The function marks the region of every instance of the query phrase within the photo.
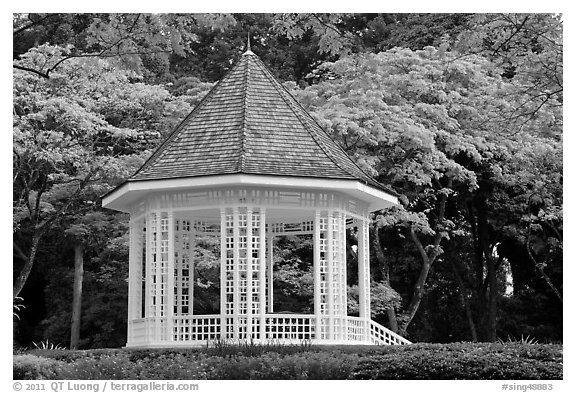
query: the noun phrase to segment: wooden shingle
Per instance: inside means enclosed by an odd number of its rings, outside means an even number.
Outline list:
[[[248,174],[335,179],[357,180],[396,195],[393,191],[376,181],[362,170],[344,151],[313,119],[285,88],[278,82],[254,53],[247,51],[229,73],[219,82],[181,123],[147,161],[128,181],[154,180],[241,173]]]

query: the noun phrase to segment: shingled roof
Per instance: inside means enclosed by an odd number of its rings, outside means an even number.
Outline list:
[[[240,60],[226,76],[212,88],[206,96],[134,175],[128,181],[141,181],[230,174],[244,174],[286,176],[333,179],[357,180],[396,195],[393,191],[376,181],[362,170],[344,151],[313,119],[306,111],[274,77],[257,56],[249,50],[242,55]]]

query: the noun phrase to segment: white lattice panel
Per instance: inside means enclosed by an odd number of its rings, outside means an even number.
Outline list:
[[[261,291],[260,279],[265,282],[266,276],[259,273],[266,263],[260,260],[267,257],[264,249],[260,252],[262,243],[265,239],[265,228],[262,224],[261,210],[244,207],[230,209],[226,208],[223,213],[224,231],[224,249],[226,263],[224,276],[226,280],[224,305],[225,313],[232,318],[227,319],[233,323],[232,328],[227,327],[225,331],[240,339],[244,338],[259,337],[261,320],[252,316],[262,315],[262,306],[266,305],[266,301],[261,301],[261,296],[266,296],[265,292]],[[248,193],[239,195],[248,198],[253,198],[260,195]]]
[[[369,321],[370,327],[370,337],[371,341],[375,344],[382,345],[402,345],[411,344],[411,342],[381,325],[373,321]]]
[[[173,327],[173,341],[212,341],[220,338],[220,324],[221,320],[220,317],[214,316],[195,316],[197,317],[181,318],[174,318]]]
[[[282,316],[270,316],[266,318],[266,334],[265,339],[272,340],[310,340],[314,339],[315,325],[315,319],[313,315]]]
[[[194,269],[193,254],[195,238],[195,229],[190,220],[180,219],[176,219],[175,222],[174,268],[174,315],[179,316],[193,314],[194,280]]]

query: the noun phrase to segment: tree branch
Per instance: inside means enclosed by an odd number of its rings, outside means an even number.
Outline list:
[[[563,298],[560,292],[552,282],[549,276],[546,274],[542,265],[538,264],[534,256],[533,257],[533,252],[530,245],[530,240],[532,229],[532,217],[529,223],[529,227],[526,242],[526,249],[529,256],[531,260],[540,273],[542,277],[546,282],[557,298],[563,303]]]
[[[16,257],[17,256],[26,262],[28,262],[29,258],[24,253],[18,245],[13,241],[13,249],[16,253]]]
[[[58,15],[56,14],[50,13],[36,21],[34,21],[14,31],[13,32],[13,36],[15,36],[32,27],[36,25],[41,23],[47,19],[53,16]]]
[[[428,263],[430,258],[429,257],[425,250],[425,249],[420,240],[416,234],[413,228],[409,228],[409,234],[411,238],[416,246],[421,256],[422,260],[426,263]]]
[[[516,29],[507,39],[503,42],[493,51],[492,56],[495,56],[500,49],[510,41],[513,37],[517,35],[528,20],[530,16],[526,16],[519,26]]]
[[[29,72],[33,73],[47,79],[49,78],[49,74],[47,73],[42,72],[35,69],[23,66],[13,64],[13,68],[18,69]]]
[[[114,42],[103,48],[99,53],[89,54],[75,54],[62,58],[44,72],[29,67],[17,65],[13,65],[14,68],[33,73],[47,79],[50,77],[50,73],[56,69],[62,63],[73,58],[88,57],[113,57],[125,55],[163,53],[170,53],[171,51],[167,49],[150,51],[135,51],[113,54],[105,54],[110,51],[115,47],[118,47],[121,43],[130,37],[136,26],[142,14],[138,13],[132,24],[128,29],[126,34],[121,36]]]
[[[312,13],[311,15],[326,29],[328,29],[332,30],[342,37],[345,38],[344,34],[342,32],[332,25],[329,24],[323,21],[316,13]]]

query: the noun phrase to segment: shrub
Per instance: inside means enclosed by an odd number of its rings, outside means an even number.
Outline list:
[[[452,344],[418,344],[398,347],[384,346],[286,346],[224,345],[212,348],[128,350],[109,349],[81,351],[34,350],[25,355],[14,355],[14,379],[135,379],[175,380],[188,379],[415,379],[562,379],[562,348],[558,345],[532,345],[524,343],[491,344],[479,343],[456,343]]]
[[[47,358],[61,361],[69,363],[75,360],[83,358],[87,356],[91,356],[92,351],[64,350],[66,349],[33,349],[26,352],[29,354],[44,358]]]
[[[134,369],[134,365],[125,354],[119,354],[107,355],[103,354],[95,357],[89,356],[80,358],[68,363],[61,362],[56,369],[55,373],[58,379],[74,380],[75,379],[91,380],[114,379],[136,379]]]
[[[445,345],[433,344],[420,344],[403,347],[394,352],[384,353],[366,357],[361,360],[350,377],[354,379],[511,379],[562,379],[562,352],[560,347],[556,345],[534,345],[518,343],[510,344],[488,344],[458,343]]]
[[[56,379],[56,369],[60,362],[52,359],[44,358],[27,354],[22,355],[15,355],[13,358],[13,379],[28,380],[51,379]]]
[[[252,356],[248,357],[240,356],[229,358],[220,358],[212,357],[206,359],[208,369],[207,374],[208,379],[328,379],[346,379],[354,368],[358,361],[358,356],[353,354],[338,354],[326,352],[313,352],[284,355],[274,352],[269,352],[257,357]]]
[[[205,370],[205,356],[202,354],[196,354],[199,356],[193,356],[189,353],[186,355],[175,353],[166,353],[156,357],[141,358],[135,361],[134,366],[135,379],[173,380],[207,379],[207,374]]]
[[[211,343],[210,347],[199,349],[197,350],[212,356],[229,357],[240,356],[253,357],[260,356],[266,353],[274,352],[283,355],[289,355],[301,352],[305,352],[314,351],[316,347],[305,341],[299,344],[280,344],[279,342],[272,340],[263,344],[256,344],[250,341],[246,341],[238,343],[232,343],[222,340],[218,340]]]

